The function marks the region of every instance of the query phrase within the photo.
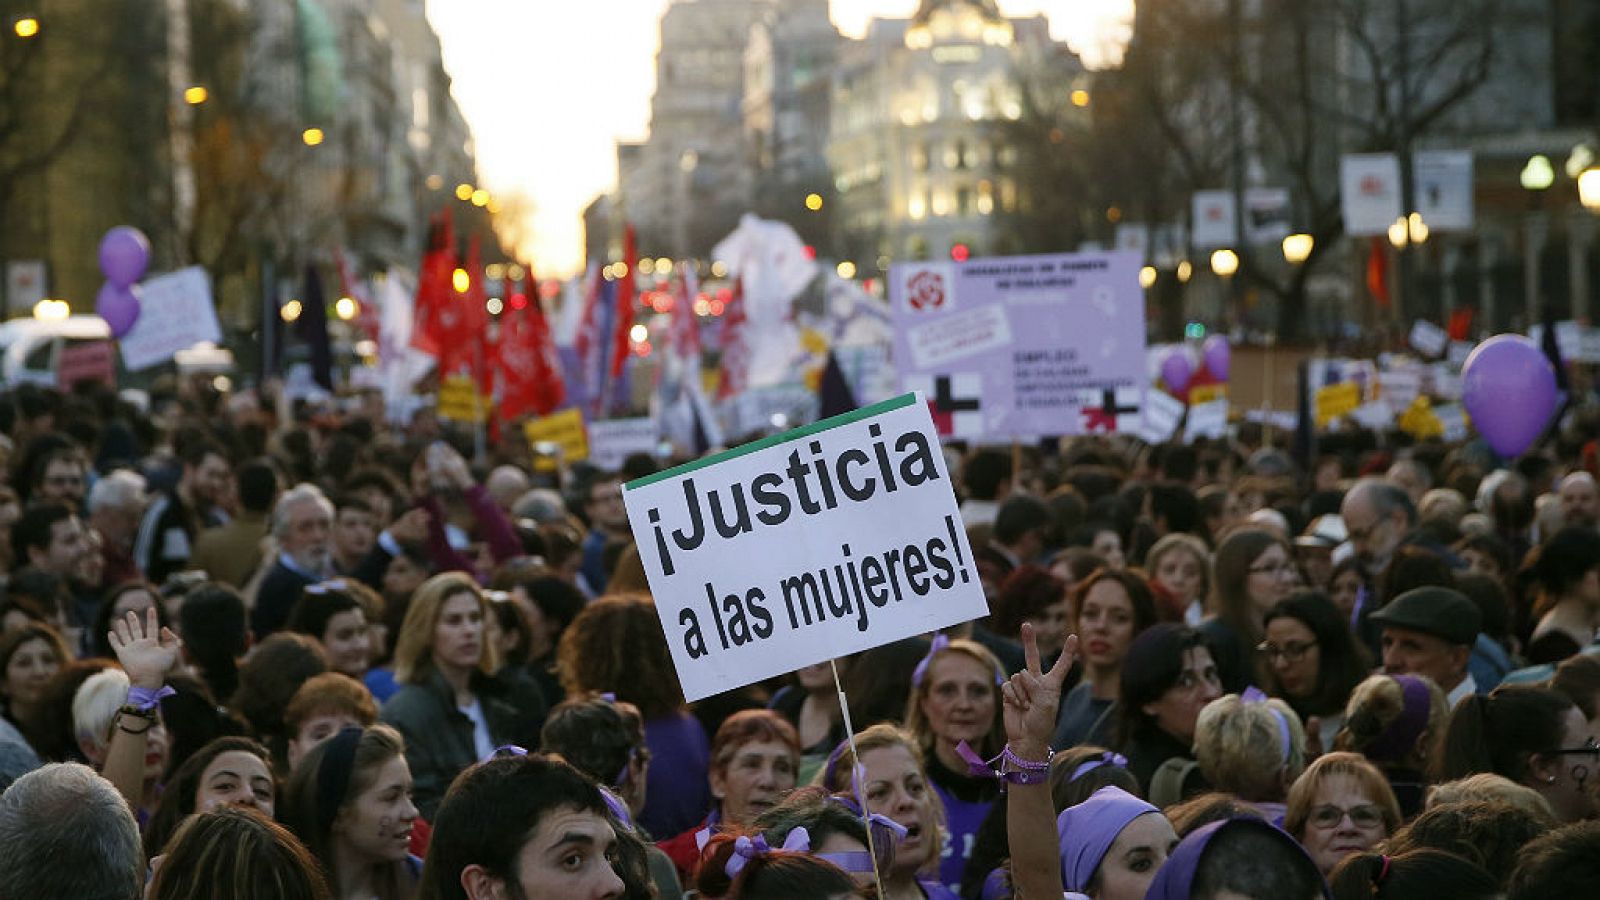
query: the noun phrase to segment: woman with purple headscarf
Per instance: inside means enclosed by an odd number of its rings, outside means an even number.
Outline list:
[[[1104,787],[1082,803],[1063,811],[1057,820],[1063,881],[1069,900],[1141,900],[1157,872],[1178,840],[1175,830],[1156,807],[1116,787]]]

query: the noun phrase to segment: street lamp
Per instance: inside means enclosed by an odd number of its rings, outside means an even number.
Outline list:
[[[1429,239],[1430,229],[1419,212],[1412,211],[1406,220],[1409,243],[1419,245],[1424,243]]]
[[[1312,235],[1301,233],[1297,233],[1285,237],[1282,241],[1282,250],[1286,261],[1292,265],[1299,265],[1304,263],[1309,257],[1314,247],[1314,239]]]
[[[325,135],[322,129],[313,127],[304,130],[302,134],[302,139],[304,144],[309,147],[315,147],[324,142]]]
[[[1141,268],[1139,274],[1139,281],[1142,288],[1149,289],[1156,283],[1158,277],[1158,273],[1155,267],[1147,265]]]
[[[1592,212],[1600,213],[1600,167],[1587,168],[1578,176],[1577,181],[1580,201],[1584,207]]]
[[[852,279],[857,275],[857,267],[853,262],[848,260],[837,263],[836,272],[839,277],[847,280]]]
[[[1186,283],[1191,279],[1193,271],[1193,264],[1188,260],[1181,260],[1176,268],[1176,275],[1180,283]]]
[[[1553,185],[1555,173],[1553,165],[1547,156],[1539,154],[1530,157],[1520,173],[1519,178],[1520,183],[1523,188],[1530,191],[1541,191],[1549,189]]]
[[[471,184],[463,182],[457,185],[455,192],[456,197],[463,202],[470,200],[473,195],[475,189]]]
[[[824,203],[822,196],[817,193],[809,193],[805,199],[805,207],[810,211],[816,212],[822,210]]]
[[[1221,278],[1230,278],[1237,273],[1240,263],[1238,255],[1232,249],[1221,249],[1216,251],[1211,255],[1210,264],[1213,272]]]
[[[49,299],[44,299],[35,304],[33,311],[34,318],[43,321],[59,321],[67,319],[71,313],[69,304],[65,300]]]
[[[359,310],[357,303],[352,297],[344,296],[338,299],[335,304],[335,311],[336,315],[340,320],[347,321],[354,319]]]
[[[187,88],[184,92],[184,101],[190,105],[199,105],[205,103],[209,97],[208,89],[203,86],[197,85]]]
[[[13,23],[13,30],[16,36],[23,39],[29,39],[37,36],[40,30],[40,24],[37,18],[30,16],[21,16]]]

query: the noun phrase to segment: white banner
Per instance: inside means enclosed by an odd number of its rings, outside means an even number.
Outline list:
[[[1252,245],[1276,243],[1291,233],[1291,198],[1288,190],[1283,188],[1257,187],[1244,191],[1245,219],[1243,225],[1245,242]],[[1194,246],[1199,250],[1234,246],[1239,241],[1236,229],[1234,196],[1232,190],[1207,190],[1196,192],[1193,197]]]
[[[909,394],[626,484],[624,496],[628,514],[685,697],[692,701],[806,666],[978,618],[988,613],[928,405],[920,396]]]
[[[1432,231],[1470,231],[1474,226],[1473,156],[1470,151],[1423,151],[1413,154],[1415,208]]]
[[[203,268],[194,266],[156,277],[140,284],[137,289],[141,310],[131,330],[120,339],[120,350],[125,367],[130,371],[138,371],[170,360],[178,352],[202,342],[220,343],[222,338],[207,274]]]
[[[1376,154],[1347,154],[1341,158],[1341,201],[1346,233],[1352,236],[1386,235],[1390,226],[1401,216],[1401,179],[1399,163],[1394,153]]]
[[[604,471],[618,471],[628,456],[638,453],[654,455],[657,449],[659,435],[656,420],[648,416],[635,418],[593,421],[588,424],[589,461]]]

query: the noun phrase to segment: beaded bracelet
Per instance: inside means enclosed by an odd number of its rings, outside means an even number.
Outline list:
[[[1008,743],[999,755],[990,760],[984,760],[963,740],[956,748],[958,754],[967,762],[970,773],[977,776],[992,776],[1005,783],[1024,785],[1042,784],[1048,781],[1051,761],[1055,752],[1049,749],[1043,761],[1027,760],[1016,755]]]

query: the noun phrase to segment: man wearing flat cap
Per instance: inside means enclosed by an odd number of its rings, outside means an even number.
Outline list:
[[[1381,629],[1382,660],[1386,672],[1393,674],[1410,674],[1428,677],[1447,693],[1449,705],[1452,709],[1460,699],[1478,693],[1477,684],[1468,670],[1468,662],[1481,625],[1481,614],[1475,604],[1460,592],[1446,587],[1429,586],[1413,589],[1400,595],[1370,617]]]

